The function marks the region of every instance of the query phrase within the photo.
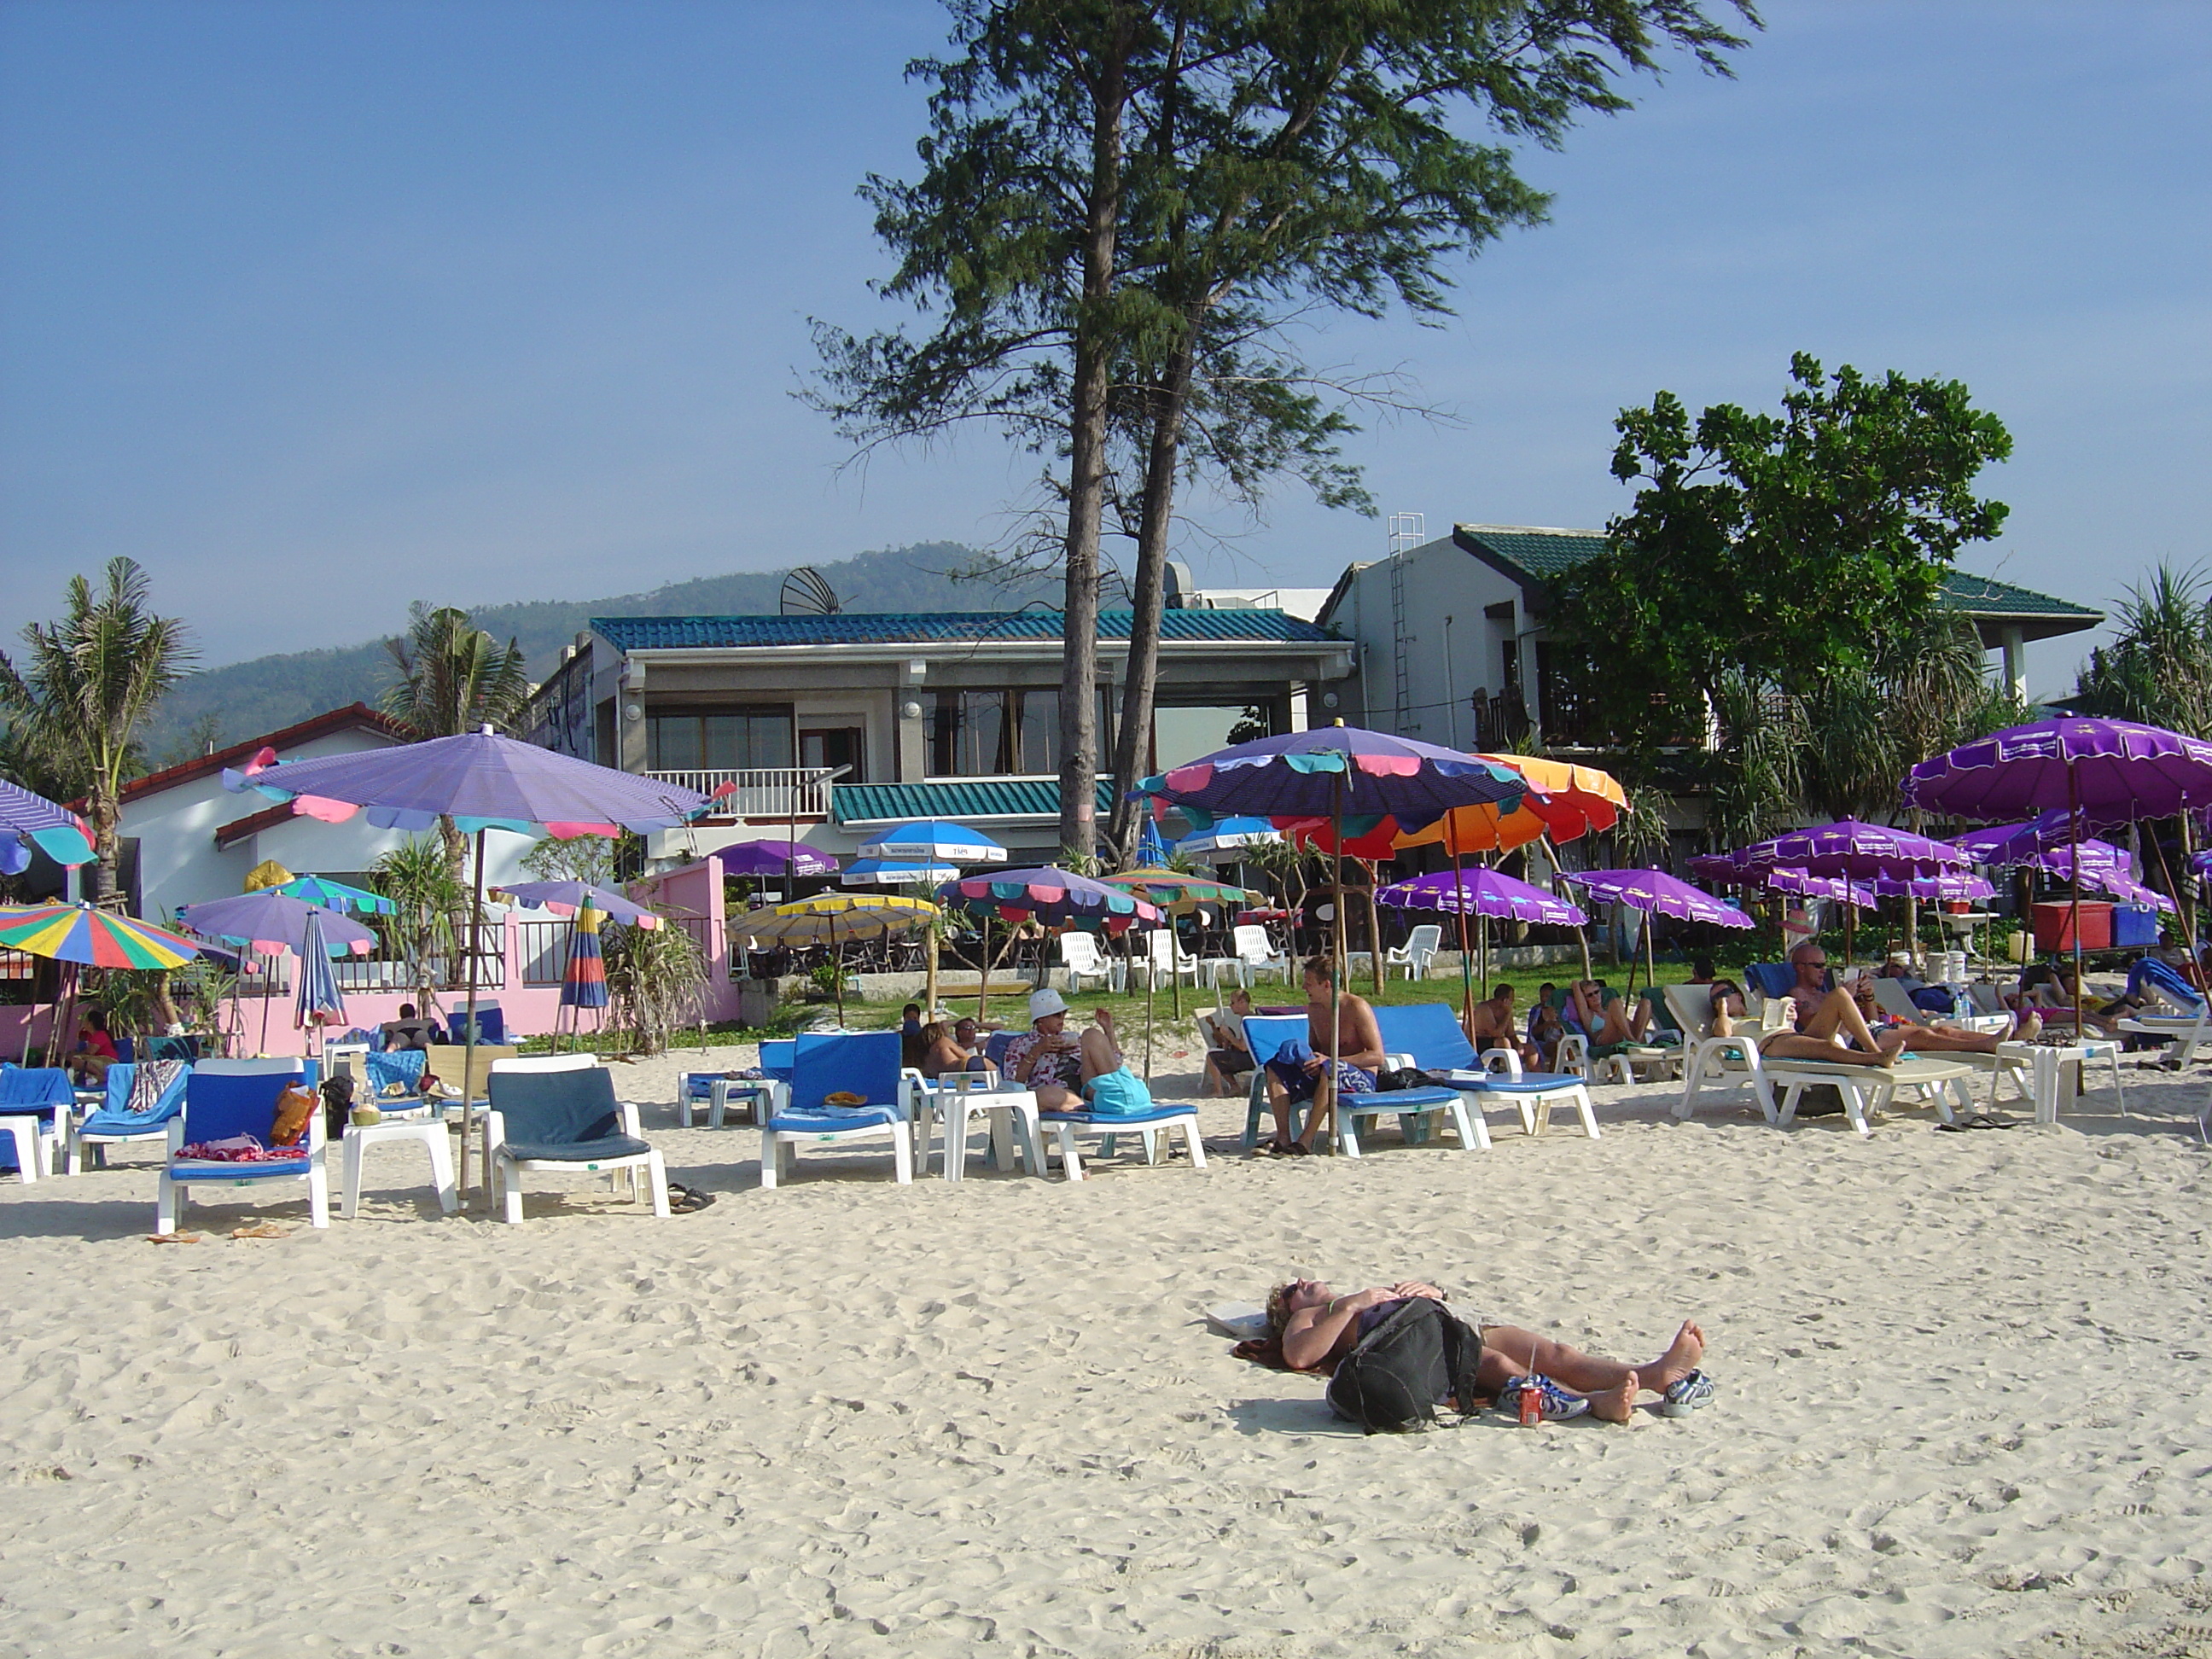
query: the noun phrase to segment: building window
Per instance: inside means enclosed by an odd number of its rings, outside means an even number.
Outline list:
[[[860,727],[802,731],[799,734],[799,766],[811,770],[848,769],[841,781],[847,783],[866,782],[864,764],[865,733]]]
[[[655,710],[648,718],[649,769],[655,771],[730,771],[791,767],[793,763],[793,732],[792,711],[787,708]]]
[[[930,772],[934,776],[1050,775],[1060,767],[1060,696],[1057,687],[937,691],[932,712]],[[1108,697],[1103,687],[1099,694],[1098,741],[1102,766],[1110,753],[1111,732]]]

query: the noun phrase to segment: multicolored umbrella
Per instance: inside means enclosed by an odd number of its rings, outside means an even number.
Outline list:
[[[88,826],[76,814],[14,782],[0,779],[0,874],[17,874],[28,867],[33,847],[64,866],[75,866],[91,861],[95,854]]]
[[[1376,902],[1391,906],[1543,925],[1581,927],[1588,919],[1578,906],[1550,892],[1490,868],[1478,866],[1469,870],[1434,872],[1383,888],[1376,893]]]
[[[860,856],[897,862],[923,862],[959,865],[1005,863],[1009,856],[1007,848],[987,835],[960,823],[941,821],[926,821],[894,826],[862,842],[859,848]]]
[[[803,842],[787,839],[750,839],[727,843],[716,851],[726,873],[744,877],[792,876],[817,876],[836,873],[840,862],[835,856]]]
[[[375,934],[358,922],[272,887],[253,892],[179,907],[179,923],[188,931],[206,939],[252,947],[261,954],[305,953],[312,927],[315,945],[328,954],[367,955],[377,942]]]
[[[191,961],[199,951],[198,943],[161,927],[81,903],[53,903],[22,908],[0,910],[0,945],[62,962],[109,969],[173,969]]]
[[[1754,925],[1753,918],[1742,911],[1662,872],[1651,869],[1615,869],[1560,872],[1562,879],[1582,887],[1589,898],[1620,903],[1645,913],[1734,928],[1749,928]]]
[[[947,863],[902,862],[883,860],[859,859],[847,867],[841,878],[841,884],[850,886],[882,886],[893,887],[916,884],[935,885],[957,878],[961,872],[957,866]]]
[[[1457,854],[1507,851],[1545,837],[1558,844],[1612,828],[1627,805],[1625,790],[1611,775],[1601,769],[1544,757],[1500,754],[1478,754],[1474,758],[1516,772],[1531,786],[1531,792],[1510,810],[1492,803],[1455,808],[1426,828],[1401,834],[1396,844],[1401,848],[1434,844]]]
[[[575,879],[506,884],[490,890],[493,894],[527,907],[549,910],[558,915],[579,918],[588,908],[601,919],[652,930],[663,925],[659,915],[613,890]]]
[[[1915,765],[1899,787],[1906,801],[1928,811],[1971,820],[2008,823],[2057,809],[2075,828],[2069,843],[2079,841],[2083,822],[2121,823],[2171,815],[2212,802],[2212,744],[2139,723],[2069,716],[2003,730]],[[2072,926],[2075,985],[2082,981],[2079,882],[2074,884]]]
[[[383,896],[316,875],[311,874],[290,878],[276,885],[275,890],[333,911],[392,915],[398,909],[393,901]]]
[[[927,901],[896,895],[824,894],[755,910],[728,923],[731,935],[779,943],[827,943],[834,951],[841,943],[882,938],[928,926],[939,913],[939,906]],[[843,974],[835,975],[839,1024],[843,1023]]]
[[[938,891],[944,904],[980,921],[997,920],[1016,927],[1034,921],[1048,926],[1073,927],[1117,935],[1139,921],[1158,921],[1163,911],[1152,902],[1101,880],[1047,866],[975,875],[945,884]]]
[[[1100,878],[1108,885],[1142,896],[1167,915],[1188,915],[1206,905],[1241,906],[1255,896],[1251,890],[1202,876],[1147,866]]]
[[[560,994],[561,1006],[579,1009],[605,1009],[610,1001],[600,936],[601,912],[587,902],[577,910],[570,936]]]

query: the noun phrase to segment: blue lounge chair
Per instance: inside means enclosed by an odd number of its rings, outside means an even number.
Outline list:
[[[270,1145],[278,1097],[289,1085],[305,1081],[304,1064],[298,1059],[208,1061],[193,1069],[185,1088],[183,1110],[169,1121],[169,1158],[158,1185],[156,1231],[173,1234],[187,1206],[191,1187],[222,1185],[248,1189],[278,1181],[304,1180],[307,1183],[312,1226],[328,1226],[328,1188],[321,1154],[325,1142],[325,1115],[319,1109],[309,1112],[300,1156],[262,1163],[199,1162],[181,1157],[184,1147],[250,1133],[265,1146]]]
[[[14,1168],[27,1185],[53,1171],[60,1146],[74,1115],[75,1091],[65,1068],[23,1068],[9,1063],[0,1066],[0,1169]]]
[[[789,1175],[798,1144],[833,1144],[889,1137],[897,1184],[911,1184],[915,1154],[913,1091],[921,1081],[917,1073],[902,1073],[900,1033],[886,1032],[805,1035],[797,1038],[788,1103],[766,1120],[762,1127],[761,1177],[763,1188],[772,1188]],[[830,1104],[825,1097],[831,1093],[856,1093],[864,1103],[857,1105]]]
[[[184,1109],[185,1090],[192,1069],[189,1066],[177,1074],[149,1111],[133,1113],[127,1109],[137,1073],[136,1066],[111,1066],[105,1078],[105,1095],[101,1103],[81,1121],[72,1121],[68,1138],[68,1172],[73,1176],[82,1173],[85,1147],[91,1146],[95,1168],[106,1168],[106,1146],[141,1140],[159,1139],[166,1145],[171,1121]]]
[[[1396,1115],[1407,1145],[1424,1144],[1432,1120],[1443,1117],[1457,1131],[1463,1149],[1488,1148],[1488,1133],[1469,1084],[1453,1087],[1425,1087],[1339,1097],[1336,1131],[1337,1149],[1346,1157],[1359,1158],[1358,1120]],[[1441,1004],[1410,1008],[1378,1008],[1375,1011],[1385,1054],[1395,1066],[1419,1066],[1431,1070],[1461,1070],[1475,1058],[1450,1009]],[[1286,1040],[1309,1038],[1308,1019],[1300,1017],[1248,1018],[1243,1025],[1255,1066],[1249,1102],[1244,1144],[1248,1149],[1256,1144],[1261,1114],[1267,1107],[1266,1066]],[[1302,1133],[1301,1113],[1294,1107],[1291,1127],[1294,1136]],[[1413,1015],[1415,1019],[1386,1022],[1386,1016]],[[1426,1018],[1431,1012],[1443,1017],[1439,1028]]]
[[[526,1171],[627,1176],[634,1196],[639,1170],[647,1175],[653,1214],[670,1215],[664,1158],[642,1138],[637,1106],[616,1101],[611,1073],[591,1054],[495,1060],[488,1076],[489,1108],[483,1123],[483,1160],[489,1194],[495,1205],[504,1193],[504,1219],[513,1224],[524,1220],[520,1177]]]
[[[1158,1164],[1161,1136],[1180,1130],[1194,1170],[1206,1168],[1196,1107],[1185,1103],[1156,1103],[1152,1110],[1139,1114],[1102,1114],[1089,1112],[1039,1112],[1040,1131],[1054,1132],[1064,1176],[1070,1182],[1081,1182],[1085,1177],[1076,1137],[1087,1134],[1103,1138],[1106,1153],[1110,1156],[1116,1138],[1127,1133],[1140,1136],[1148,1164]]]
[[[1444,1005],[1418,1005],[1376,1010],[1387,1050],[1395,1058],[1401,1055],[1422,1069],[1447,1075],[1453,1087],[1469,1098],[1478,1145],[1489,1145],[1481,1109],[1493,1102],[1515,1107],[1526,1133],[1538,1134],[1549,1127],[1552,1111],[1562,1100],[1575,1104],[1589,1137],[1600,1137],[1585,1079],[1571,1073],[1523,1073],[1517,1052],[1492,1048],[1478,1058],[1460,1026],[1455,1012]]]

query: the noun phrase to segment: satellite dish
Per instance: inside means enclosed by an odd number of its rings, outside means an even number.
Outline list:
[[[831,616],[839,613],[842,601],[815,568],[804,566],[793,568],[787,575],[781,589],[780,607],[782,615]]]

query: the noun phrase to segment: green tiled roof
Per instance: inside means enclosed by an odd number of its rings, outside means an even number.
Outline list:
[[[1607,544],[1604,532],[1479,525],[1455,525],[1453,539],[1462,550],[1491,561],[1530,583],[1540,583],[1559,576],[1602,551]],[[1990,578],[1954,569],[1945,577],[1942,592],[1946,604],[1972,617],[2043,617],[2056,619],[2075,619],[2088,626],[2104,620],[2100,611]]]
[[[1064,614],[1041,611],[991,612],[843,613],[829,616],[736,616],[592,617],[589,625],[618,650],[726,648],[756,647],[1017,641],[1056,641],[1063,636]],[[1332,641],[1334,634],[1279,610],[1168,610],[1162,612],[1162,638],[1168,641],[1250,641],[1307,644]],[[1133,618],[1129,611],[1106,610],[1098,615],[1098,638],[1127,640]]]
[[[1060,808],[1057,780],[1040,778],[959,780],[900,784],[836,786],[833,793],[832,816],[838,823],[1022,817],[1056,820]],[[1112,810],[1111,781],[1101,781],[1097,788],[1097,807],[1102,817]]]

